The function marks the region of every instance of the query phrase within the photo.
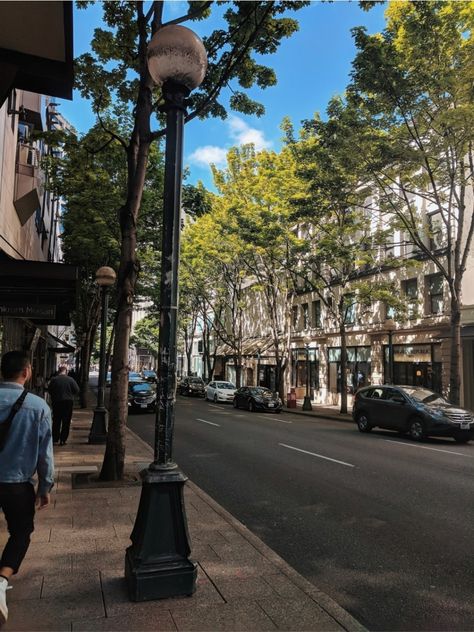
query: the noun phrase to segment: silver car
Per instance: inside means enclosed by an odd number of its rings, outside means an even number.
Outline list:
[[[211,381],[206,388],[206,399],[212,401],[216,403],[221,402],[232,402],[236,388],[234,384],[230,382],[226,381]]]

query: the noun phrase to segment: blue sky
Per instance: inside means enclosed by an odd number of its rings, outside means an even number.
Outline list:
[[[264,104],[267,113],[259,118],[232,112],[225,121],[210,119],[206,121],[194,120],[186,125],[184,161],[189,170],[189,182],[203,181],[205,185],[212,188],[209,161],[224,167],[226,152],[231,146],[253,141],[257,149],[266,148],[278,150],[281,145],[281,120],[288,115],[298,129],[301,119],[311,118],[316,111],[323,112],[329,100],[333,95],[342,93],[347,85],[355,49],[350,31],[353,26],[365,25],[370,33],[382,30],[384,26],[384,5],[377,5],[368,12],[361,11],[357,2],[339,1],[329,3],[315,1],[300,11],[289,13],[300,22],[300,30],[290,38],[283,41],[276,54],[263,58],[263,62],[275,69],[278,80],[277,86],[263,90],[257,88],[250,91],[250,96]],[[74,52],[76,56],[88,50],[94,28],[101,25],[101,8],[99,3],[84,10],[75,9],[74,22]],[[73,102],[61,101],[61,113],[81,132],[85,132],[94,124],[94,117],[89,104],[75,91]],[[187,3],[175,0],[166,2],[165,16],[173,17],[184,14]],[[203,36],[219,24],[216,19],[185,24]]]

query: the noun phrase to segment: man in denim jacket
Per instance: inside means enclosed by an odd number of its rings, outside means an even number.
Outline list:
[[[6,592],[10,577],[17,573],[29,546],[30,536],[34,529],[35,503],[40,510],[49,504],[54,475],[50,409],[44,400],[28,392],[21,407],[14,417],[4,446],[0,453],[0,506],[4,512],[10,536],[3,551],[0,562],[0,625],[7,620]],[[24,390],[24,385],[31,377],[31,366],[28,353],[19,351],[10,351],[3,356],[1,362],[1,371],[4,381],[0,386],[0,424],[6,420],[12,407]],[[38,477],[38,487],[35,494],[33,477],[36,472]]]

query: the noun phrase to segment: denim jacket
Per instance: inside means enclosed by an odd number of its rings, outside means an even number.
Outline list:
[[[49,492],[54,483],[54,467],[50,408],[44,400],[32,393],[28,393],[21,407],[14,417],[4,448],[0,453],[0,483],[7,483],[34,482],[33,478],[36,471],[38,476],[38,494],[42,495]],[[19,384],[11,382],[0,383],[0,424],[6,420],[13,405],[23,391],[23,387]]]

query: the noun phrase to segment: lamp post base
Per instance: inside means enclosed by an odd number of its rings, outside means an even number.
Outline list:
[[[98,407],[94,409],[94,413],[89,435],[88,442],[90,444],[105,444],[107,440],[107,429],[108,411],[104,408]]]
[[[141,472],[142,482],[142,491],[136,521],[131,535],[132,545],[126,549],[125,564],[125,575],[130,600],[135,601],[154,600],[180,596],[192,595],[196,589],[197,565],[187,558],[190,553],[189,538],[184,503],[184,484],[188,478],[175,466],[173,469],[166,468],[162,470],[149,468]]]
[[[313,410],[310,396],[305,394],[302,407],[302,410],[306,411],[310,411]]]

